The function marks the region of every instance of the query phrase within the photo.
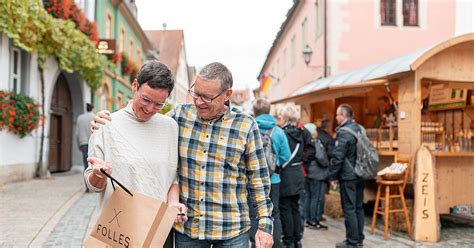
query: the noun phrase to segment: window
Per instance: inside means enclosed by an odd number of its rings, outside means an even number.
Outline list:
[[[380,5],[380,7],[381,25],[396,25],[396,0],[381,0]]]
[[[111,102],[109,99],[109,95],[110,93],[109,86],[106,84],[105,83],[102,89],[102,93],[100,96],[99,102],[100,104],[100,109],[103,110],[111,110]]]
[[[302,41],[301,48],[302,46],[301,50],[302,50],[306,47],[307,41],[307,18],[305,18],[301,25],[302,31],[302,38],[301,43]]]
[[[121,27],[120,30],[119,45],[118,43],[119,47],[119,51],[120,53],[124,51],[125,41],[125,31],[123,27]]]
[[[286,75],[287,70],[287,66],[288,62],[286,61],[288,61],[287,56],[287,49],[285,48],[283,52],[282,67],[283,76]]]
[[[293,37],[291,39],[291,67],[292,69],[295,64],[296,56],[296,47],[295,40],[296,38],[294,34]]]
[[[108,12],[106,15],[105,30],[105,38],[107,39],[111,39],[113,35],[113,28],[112,24],[113,22],[112,18],[112,14]]]
[[[136,60],[137,64],[136,62],[137,66],[139,66],[139,68],[142,64],[143,63],[140,49],[138,47],[137,49],[137,54],[136,52],[137,58]]]
[[[130,39],[129,55],[130,62],[131,61],[133,61],[133,55],[134,47],[134,43],[132,39]]]
[[[275,73],[277,74],[277,77],[281,77],[281,71],[280,64],[280,60],[279,58],[276,62],[276,69]]]
[[[418,24],[418,0],[403,0],[403,25],[406,26],[417,26]]]
[[[11,90],[17,93],[21,93],[21,84],[20,86],[21,78],[21,51],[20,49],[16,47],[12,47],[11,50],[11,54],[10,58],[11,62],[10,74]]]
[[[316,0],[315,5],[315,35],[315,40],[316,40],[321,36],[323,32],[324,12],[324,8],[323,1],[321,0]]]
[[[88,20],[94,20],[95,18],[94,14],[95,12],[95,0],[76,0],[74,1],[79,8],[82,9],[85,15]]]
[[[119,91],[118,93],[117,100],[117,109],[120,109],[124,107],[123,97],[123,93]]]

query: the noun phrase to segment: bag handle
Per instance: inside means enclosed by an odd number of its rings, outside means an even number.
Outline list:
[[[111,182],[112,182],[112,186],[113,186],[115,192],[115,188],[114,183],[115,182],[123,189],[129,194],[133,197],[133,194],[124,186],[114,178],[106,172],[105,171],[102,167],[100,170],[106,177],[110,178]]]

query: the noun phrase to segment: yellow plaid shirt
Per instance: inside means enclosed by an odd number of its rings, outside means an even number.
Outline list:
[[[235,108],[230,107],[220,118],[210,121],[204,121],[198,117],[195,106],[190,104],[184,104],[176,107],[169,115],[175,119],[179,126],[179,143],[178,179],[180,186],[180,201],[188,207],[188,222],[174,225],[176,230],[194,239],[217,240],[226,240],[237,236],[248,231],[250,227],[248,196],[256,201],[259,229],[272,234],[273,222],[271,215],[273,206],[269,196],[270,184],[269,172],[267,168],[261,139],[256,121],[251,117]]]

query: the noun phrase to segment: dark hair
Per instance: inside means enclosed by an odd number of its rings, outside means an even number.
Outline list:
[[[337,107],[341,110],[341,114],[345,116],[345,117],[349,117],[352,118],[353,116],[353,110],[351,106],[352,105],[346,104],[342,104]]]
[[[163,89],[167,89],[170,94],[174,87],[174,81],[172,73],[166,65],[156,60],[149,60],[144,63],[138,72],[137,77],[138,89],[144,84],[148,84],[152,88],[156,89],[157,88]]]
[[[89,112],[93,110],[94,108],[95,107],[91,104],[87,103],[86,105],[86,109],[88,113]]]
[[[325,119],[321,121],[321,124],[320,129],[325,130],[328,128],[329,128],[331,121],[329,119]]]
[[[377,100],[382,101],[386,102],[384,103],[389,103],[389,98],[386,96],[381,96],[377,98]]]
[[[258,116],[262,114],[269,114],[270,112],[271,105],[269,101],[268,100],[263,98],[260,98],[254,101],[253,108],[254,116]]]

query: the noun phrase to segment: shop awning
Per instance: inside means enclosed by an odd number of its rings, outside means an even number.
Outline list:
[[[391,75],[412,71],[410,65],[431,48],[426,48],[416,52],[389,60],[384,62],[373,64],[357,69],[325,78],[318,79],[307,84],[299,88],[290,95],[289,97],[275,101],[272,103],[295,102],[300,102],[304,97],[307,101],[307,97],[310,93],[314,98],[315,94],[318,95],[320,91],[323,95],[330,91],[335,94],[336,98],[340,95],[343,96],[348,94],[347,89],[351,89],[363,87],[368,87],[376,85],[380,85],[388,82],[387,77]],[[313,99],[312,103],[321,99]],[[355,91],[355,95],[361,92]],[[336,90],[341,94],[337,94]]]

